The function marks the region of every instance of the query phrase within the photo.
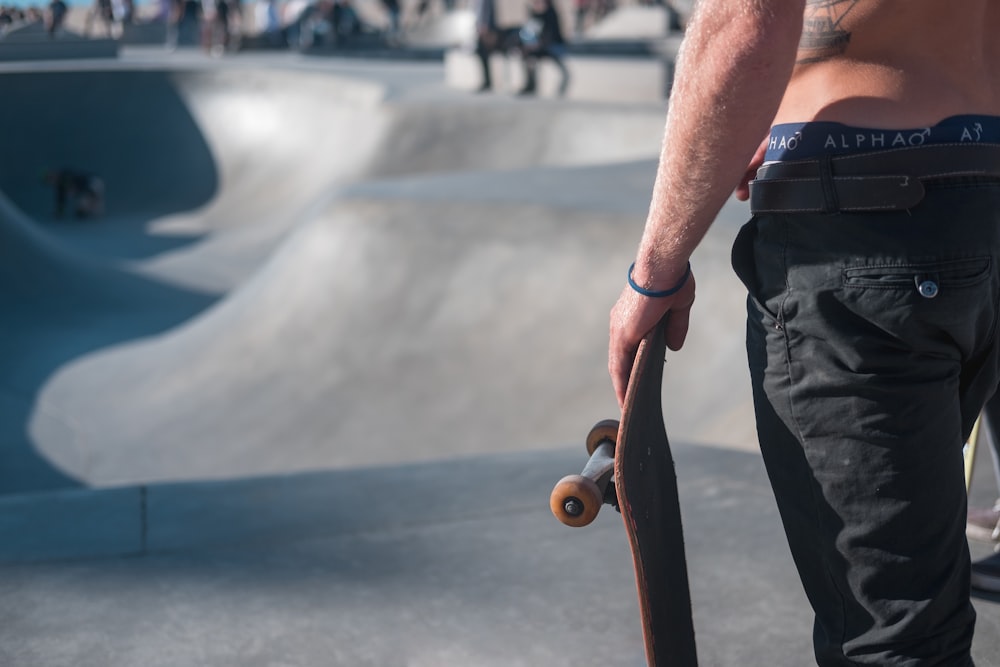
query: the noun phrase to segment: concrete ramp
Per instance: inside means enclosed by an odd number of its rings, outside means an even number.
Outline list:
[[[616,413],[605,366],[606,322],[644,218],[660,143],[662,108],[563,104],[469,97],[443,90],[435,100],[394,85],[312,72],[218,67],[174,72],[152,69],[5,75],[14,102],[1,112],[6,125],[26,128],[0,173],[0,186],[10,197],[1,228],[19,238],[7,261],[3,299],[30,303],[0,338],[22,352],[2,362],[8,417],[0,428],[5,458],[41,457],[54,468],[49,478],[19,474],[4,483],[7,491],[58,485],[61,478],[99,486],[265,474],[543,447],[580,440],[592,422]],[[40,169],[66,163],[98,172],[108,183],[107,217],[98,221],[53,220],[50,195],[36,180]],[[738,367],[739,327],[717,317],[692,336],[715,348],[698,362],[699,386],[706,386],[704,364],[730,377]],[[704,398],[706,422],[680,420],[670,429],[682,437],[710,430],[727,411],[712,385]],[[701,413],[693,404],[671,407],[683,415]],[[704,277],[707,301],[716,278]]]

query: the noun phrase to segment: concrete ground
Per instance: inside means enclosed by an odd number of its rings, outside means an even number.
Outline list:
[[[631,565],[620,520],[609,507],[588,529],[563,528],[548,512],[551,485],[584,464],[583,438],[593,422],[616,414],[605,364],[606,320],[641,232],[660,145],[664,104],[480,96],[446,86],[442,65],[308,59],[286,53],[210,60],[197,53],[125,48],[119,60],[0,65],[5,160],[0,161],[0,310],[0,442],[0,666],[638,665],[643,663]],[[728,267],[729,244],[748,211],[732,201],[694,259],[700,294],[688,345],[669,357],[663,397],[680,483],[701,664],[750,666],[811,664],[811,613],[798,585],[755,445],[742,344],[744,292]],[[38,174],[55,165],[90,169],[107,182],[107,212],[99,221],[57,220]],[[1000,665],[1000,604],[978,598],[977,665]],[[974,502],[993,502],[989,466],[979,465]]]

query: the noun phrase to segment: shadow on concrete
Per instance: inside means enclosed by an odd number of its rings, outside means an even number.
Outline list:
[[[78,440],[77,426],[47,413],[44,405],[37,404],[36,398],[51,373],[85,355],[105,347],[161,333],[197,315],[217,299],[213,296],[173,287],[132,274],[124,269],[104,266],[73,255],[10,214],[14,208],[8,205],[0,213],[0,308],[5,314],[6,326],[0,326],[0,347],[6,351],[0,362],[0,493],[22,493],[75,485],[74,481],[48,464],[35,449],[31,429],[41,427],[60,430],[71,443]]]
[[[55,575],[60,584],[0,629],[0,653],[30,651],[39,665],[62,649],[84,658],[80,665],[159,664],[151,654],[170,641],[174,664],[269,664],[246,640],[275,623],[282,631],[265,642],[274,655],[296,656],[297,664],[370,665],[398,664],[441,665],[641,664],[641,641],[631,562],[620,517],[608,506],[587,529],[561,526],[548,510],[548,495],[557,479],[582,467],[587,454],[580,448],[460,458],[426,463],[211,482],[155,485],[139,488],[50,493],[48,511],[37,502],[20,506],[16,498],[0,499],[0,530],[61,562],[13,564],[31,554],[2,553],[1,612],[19,606]],[[809,616],[790,561],[758,456],[679,443],[675,448],[697,627],[705,664],[795,664],[809,650]],[[64,613],[77,617],[86,605],[88,622],[136,640],[113,656],[79,635],[39,642],[36,624]],[[101,557],[96,539],[124,554],[144,553],[144,558]]]
[[[157,255],[197,241],[195,235],[158,237],[147,232],[150,220],[203,206],[216,194],[219,181],[215,161],[199,128],[165,72],[142,71],[110,74],[97,72],[84,77],[66,72],[15,73],[4,76],[5,103],[0,106],[0,126],[7,128],[0,170],[0,304],[5,324],[0,326],[0,400],[0,493],[21,493],[76,485],[73,478],[52,467],[34,448],[30,423],[60,430],[72,441],[78,427],[50,415],[35,400],[40,389],[53,371],[94,350],[163,332],[198,314],[216,300],[212,295],[176,288],[134,274],[114,262]],[[53,194],[40,180],[45,168],[73,167],[101,175],[107,186],[107,218],[97,220],[53,221]],[[101,246],[89,245],[88,233],[100,227]]]
[[[976,590],[973,590],[972,595],[973,598],[978,600],[995,603],[1000,603],[1000,593],[995,593]]]
[[[53,664],[57,655],[74,655],[78,667],[142,664],[255,665],[277,664],[390,665],[598,665],[643,665],[632,566],[620,516],[606,506],[591,526],[577,530],[560,525],[548,510],[548,495],[557,479],[581,469],[587,454],[580,448],[498,454],[419,463],[230,480],[49,493],[42,502],[24,497],[0,497],[0,533],[16,539],[0,543],[0,660],[11,665]],[[759,455],[675,442],[674,448],[700,662],[707,665],[794,665],[811,663],[811,610],[801,590]],[[977,664],[996,666],[1000,606],[978,597],[979,628],[973,648]],[[80,631],[81,617],[95,632]]]

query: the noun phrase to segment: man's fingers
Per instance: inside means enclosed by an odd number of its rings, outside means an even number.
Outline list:
[[[631,354],[626,352],[617,354],[609,358],[609,369],[615,394],[620,408],[624,406],[625,396],[631,371],[635,356],[634,350]]]
[[[610,336],[608,366],[616,396],[620,406],[624,405],[625,396],[635,357],[640,343],[645,334],[655,326],[666,310],[666,304],[660,301],[648,299],[637,294],[630,288],[626,287],[612,311],[610,321]]]
[[[681,349],[686,338],[689,326],[689,321],[690,309],[683,309],[685,310],[671,311],[666,323],[665,332],[665,339],[668,348],[673,351],[677,351]]]
[[[641,339],[645,332],[640,330],[645,326],[642,317],[639,313],[641,301],[638,295],[628,288],[625,288],[611,312],[610,321],[610,338],[608,352],[608,367],[616,397],[620,407],[624,405],[625,395],[635,356]]]
[[[747,201],[749,198],[749,182],[755,178],[757,171],[762,164],[765,156],[769,141],[769,136],[765,136],[751,160],[744,175],[735,191],[736,198],[741,201]]]
[[[692,276],[681,293],[679,293],[679,303],[670,309],[665,329],[665,340],[669,349],[675,351],[680,350],[684,343],[689,329],[690,312],[694,302],[696,289],[694,277]]]
[[[612,343],[609,348],[608,367],[616,397],[620,407],[624,405],[625,396],[635,357],[638,350],[638,341],[634,342],[620,330],[612,329],[611,339]]]

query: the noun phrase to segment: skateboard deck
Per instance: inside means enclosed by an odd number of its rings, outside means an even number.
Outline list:
[[[614,504],[622,514],[632,554],[647,660],[651,667],[691,667],[698,665],[675,470],[663,419],[661,391],[666,346],[662,321],[640,344],[627,391],[621,422],[602,421],[593,428],[587,440],[587,448],[591,456],[581,474],[567,476],[557,483],[550,498],[550,507],[559,520],[571,526],[587,526],[597,515],[602,502]]]

